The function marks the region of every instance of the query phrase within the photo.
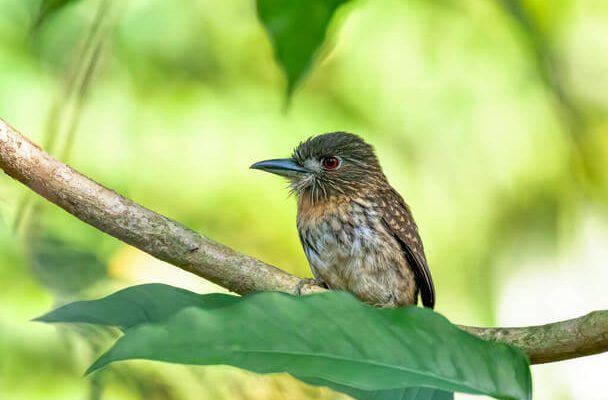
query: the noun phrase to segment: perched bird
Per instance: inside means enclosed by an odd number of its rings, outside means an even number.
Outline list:
[[[255,163],[251,167],[289,178],[291,190],[297,195],[297,227],[303,248],[317,282],[332,289],[349,291],[363,301],[376,306],[391,307],[418,303],[418,292],[424,306],[433,308],[435,301],[434,287],[419,234],[409,208],[400,195],[388,183],[372,147],[359,137],[351,133],[335,132],[313,137],[299,144],[291,158],[267,160]]]

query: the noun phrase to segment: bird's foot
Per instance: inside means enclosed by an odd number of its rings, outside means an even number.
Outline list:
[[[295,294],[300,296],[306,294],[312,293],[316,291],[315,288],[320,287],[324,288],[328,288],[327,284],[320,279],[306,278],[302,278],[298,283],[295,290]]]

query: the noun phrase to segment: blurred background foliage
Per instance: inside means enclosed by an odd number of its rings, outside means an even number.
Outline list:
[[[0,116],[59,158],[107,186],[236,249],[300,275],[310,275],[295,229],[295,204],[278,178],[247,170],[254,160],[286,156],[299,141],[317,133],[340,130],[356,132],[375,145],[389,180],[413,206],[438,290],[438,310],[456,323],[513,325],[543,323],[608,307],[608,219],[608,3],[604,0],[458,0],[354,0],[337,10],[319,58],[299,85],[285,109],[286,84],[252,0],[66,1],[0,0]],[[0,399],[336,399],[344,397],[327,390],[306,386],[287,376],[259,376],[225,367],[196,368],[131,361],[84,380],[81,372],[116,332],[59,329],[30,322],[32,318],[65,301],[107,294],[116,289],[142,282],[164,282],[202,292],[222,290],[139,252],[91,228],[42,201],[4,175],[0,179]],[[602,377],[608,362],[603,355],[534,368],[536,399],[604,399],[608,394],[608,384]]]

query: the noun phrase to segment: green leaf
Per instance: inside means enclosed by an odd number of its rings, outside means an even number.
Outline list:
[[[358,400],[453,400],[453,393],[429,388],[412,387],[377,391],[366,391],[360,390],[347,386],[339,385],[319,379],[310,379],[298,377],[301,380],[312,385],[322,386],[326,386],[336,391],[344,393]]]
[[[184,308],[193,306],[207,308],[221,307],[235,303],[239,298],[235,296],[227,296],[219,294],[211,294],[203,296],[178,288],[171,287],[161,284],[146,284],[125,289],[100,300],[75,302],[51,312],[35,320],[46,322],[79,322],[118,327],[124,330],[138,325],[163,321]],[[451,393],[424,388],[411,388],[369,392],[338,385],[318,379],[308,378],[298,378],[307,383],[318,386],[326,386],[349,395],[354,398],[362,400],[397,400],[401,399],[420,400],[451,400],[453,397]]]
[[[349,0],[257,0],[257,9],[258,17],[264,26],[271,40],[276,58],[287,79],[287,97],[289,98],[296,86],[306,74],[312,64],[315,54],[324,41],[328,26],[337,8]]]
[[[200,295],[183,289],[161,284],[144,284],[122,290],[99,300],[81,301],[68,304],[35,319],[36,321],[52,323],[59,322],[77,322],[119,327],[124,330],[146,323],[155,323],[164,321],[186,307],[198,307],[206,309],[211,309],[233,304],[238,301],[239,297],[220,294],[214,294]]]
[[[118,327],[125,330],[131,327],[147,323],[162,322],[179,311],[187,307],[197,307],[210,308],[221,307],[235,303],[239,298],[235,296],[227,296],[219,294],[211,294],[203,296],[182,289],[160,284],[146,284],[122,290],[100,300],[76,302],[59,308],[36,320],[44,322],[79,322]],[[326,386],[360,400],[450,400],[454,397],[451,393],[425,388],[410,388],[381,391],[363,391],[312,378],[298,378],[307,383],[318,386]]]
[[[345,292],[331,292],[301,297],[278,293],[259,293],[245,298],[221,294],[199,295],[162,285],[145,285],[125,290],[98,301],[74,303],[63,307],[39,319],[48,322],[89,322],[126,327],[126,334],[90,367],[89,373],[114,361],[133,359],[146,359],[187,364],[207,365],[226,364],[261,373],[286,372],[310,382],[321,379],[323,384],[353,395],[359,391],[362,399],[381,399],[381,392],[416,387],[490,395],[501,399],[528,399],[532,390],[527,358],[521,351],[507,345],[483,341],[459,329],[437,313],[421,308],[378,309],[365,305]]]

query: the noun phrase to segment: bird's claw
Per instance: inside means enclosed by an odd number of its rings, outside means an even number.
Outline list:
[[[296,286],[295,293],[296,295],[300,296],[304,294],[303,291],[311,287],[317,286],[325,288],[327,288],[327,285],[323,281],[319,279],[307,278],[302,278],[298,283]]]

